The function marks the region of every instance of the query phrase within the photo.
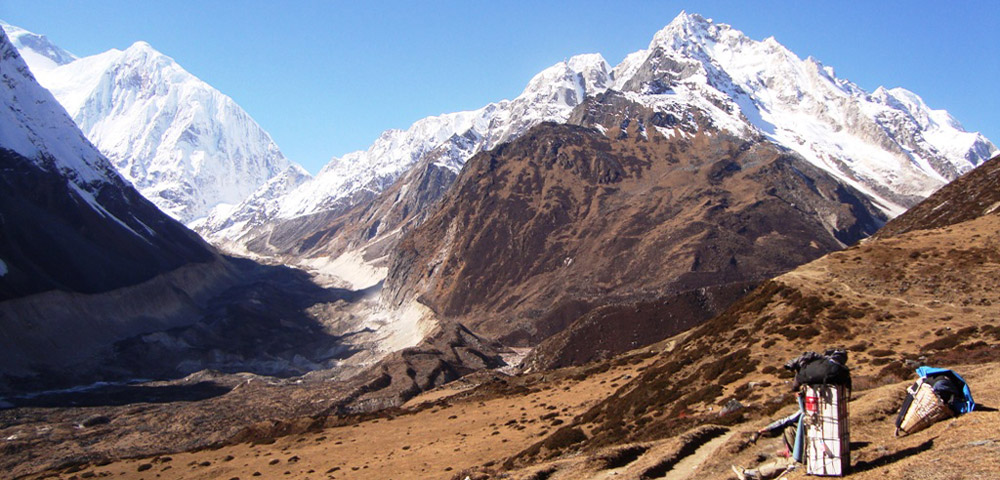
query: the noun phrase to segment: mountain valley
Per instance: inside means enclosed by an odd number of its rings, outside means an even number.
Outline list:
[[[1000,153],[991,142],[902,87],[866,92],[812,58],[801,59],[771,38],[758,42],[725,24],[684,12],[613,68],[598,54],[577,55],[540,72],[515,99],[419,120],[406,130],[387,130],[368,149],[332,159],[315,177],[283,156],[267,133],[231,100],[146,43],[79,59],[40,36],[3,23],[0,43],[0,351],[0,471],[13,478],[406,478],[483,479],[731,478],[730,467],[772,458],[774,444],[748,444],[749,433],[792,409],[791,376],[780,365],[804,351],[845,347],[854,380],[850,406],[853,478],[990,478],[997,470],[1000,345]],[[981,408],[906,437],[893,437],[891,422],[917,365],[953,367],[968,379]],[[802,468],[783,478],[805,478]]]

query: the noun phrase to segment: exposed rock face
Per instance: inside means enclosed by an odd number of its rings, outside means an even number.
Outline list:
[[[665,118],[637,104],[629,108],[648,115],[624,118],[618,96],[608,95],[609,101],[593,100],[577,108],[603,118],[618,114],[615,124],[625,126],[603,134],[580,126],[543,124],[515,141],[472,158],[433,216],[403,239],[391,262],[384,298],[396,305],[415,295],[445,317],[456,318],[477,331],[510,344],[531,345],[561,331],[594,305],[622,302],[676,302],[681,293],[708,287],[726,299],[696,304],[678,313],[677,328],[662,329],[662,337],[691,325],[687,315],[704,320],[726,306],[748,286],[868,236],[884,223],[885,217],[862,196],[821,171],[767,143],[752,142],[702,128],[696,136],[667,136],[645,127]],[[614,335],[629,338],[646,328],[638,317],[617,316]],[[631,342],[615,342],[611,353],[623,350]],[[659,339],[645,336],[644,344]]]

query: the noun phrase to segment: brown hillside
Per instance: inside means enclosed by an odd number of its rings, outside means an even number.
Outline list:
[[[1000,216],[990,215],[943,229],[917,231],[839,251],[770,281],[721,315],[685,335],[619,357],[582,366],[513,377],[491,376],[471,377],[422,395],[401,409],[366,418],[310,417],[308,432],[275,437],[282,429],[264,430],[240,443],[213,449],[113,461],[91,460],[38,474],[67,479],[109,475],[118,478],[309,478],[482,479],[731,478],[730,464],[751,465],[779,449],[776,438],[745,446],[746,433],[791,410],[792,396],[780,365],[802,351],[840,344],[849,347],[854,380],[851,406],[852,478],[862,480],[892,478],[992,479],[999,470],[1000,380],[1000,255]],[[906,437],[893,437],[892,421],[915,365],[922,363],[953,368],[966,376],[981,409]],[[732,399],[744,406],[722,416],[719,411]],[[0,431],[5,436],[25,433],[25,427]],[[114,429],[120,418],[91,429]],[[45,427],[43,422],[33,422],[31,432]],[[33,455],[46,455],[45,448],[35,447]],[[799,470],[786,478],[807,478]]]
[[[392,260],[385,295],[400,303],[415,293],[439,314],[459,321],[482,334],[510,345],[530,346],[568,328],[579,331],[553,340],[551,352],[566,352],[537,359],[544,368],[593,359],[598,353],[580,354],[597,335],[596,325],[609,325],[611,336],[599,349],[614,354],[670,336],[716,314],[757,283],[870,235],[883,221],[863,197],[818,170],[768,144],[742,140],[707,129],[692,136],[679,131],[669,139],[644,121],[632,121],[606,135],[579,126],[544,124],[517,140],[471,159],[432,217],[404,238]],[[627,310],[649,308],[669,303],[671,316],[629,316]],[[578,108],[598,111],[602,106],[585,104]],[[596,306],[620,305],[591,313]],[[616,103],[609,111],[621,111]]]
[[[801,352],[839,345],[849,348],[855,383],[855,421],[852,425],[864,445],[857,450],[856,463],[871,471],[898,461],[903,471],[918,472],[933,468],[908,457],[932,448],[927,445],[914,447],[912,439],[894,440],[888,435],[891,414],[899,407],[901,383],[913,377],[913,367],[925,364],[979,372],[984,386],[996,385],[1000,378],[993,372],[1000,357],[1000,231],[1000,216],[992,214],[943,229],[917,231],[839,251],[770,281],[724,313],[690,332],[673,351],[664,355],[635,380],[577,419],[569,428],[579,428],[587,436],[553,451],[528,449],[509,461],[508,466],[528,465],[572,451],[598,451],[604,447],[633,442],[648,442],[677,435],[703,424],[734,426],[750,422],[740,430],[751,430],[763,424],[759,419],[792,402],[781,364]],[[748,452],[729,452],[705,463],[708,470],[724,477],[730,463],[753,462]],[[961,472],[963,462],[974,461],[975,455],[952,458],[936,453],[943,471]],[[996,412],[982,412],[955,421],[964,426],[997,420]],[[718,410],[733,399],[749,407],[721,417]],[[994,434],[969,426],[974,436]],[[966,477],[946,475],[938,478],[991,478],[972,475]],[[970,470],[980,473],[988,462]],[[987,362],[991,368],[972,367]],[[983,391],[973,382],[974,393]],[[959,438],[970,432],[954,433]]]

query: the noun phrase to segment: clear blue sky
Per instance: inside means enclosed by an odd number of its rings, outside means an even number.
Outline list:
[[[613,67],[628,53],[645,48],[655,33],[684,9],[729,24],[758,40],[772,36],[801,57],[813,56],[870,92],[880,85],[905,87],[921,95],[932,108],[947,109],[969,130],[980,131],[995,142],[1000,142],[996,113],[1000,110],[1000,73],[1000,2],[886,1],[871,2],[641,1],[386,1],[358,2],[352,1],[94,0],[90,1],[0,0],[0,19],[46,36],[62,47],[82,57],[143,40],[178,61],[184,68],[236,100],[270,133],[286,155],[315,173],[332,157],[365,148],[386,128],[405,128],[424,116],[478,108],[492,101],[516,97],[535,73],[574,54],[600,52]]]

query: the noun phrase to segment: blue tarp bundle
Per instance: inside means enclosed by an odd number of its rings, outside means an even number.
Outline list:
[[[958,374],[952,370],[927,366],[923,366],[916,369],[916,373],[922,378],[937,375],[948,375],[960,388],[964,397],[953,401],[950,406],[954,409],[956,414],[968,413],[974,409],[975,405],[970,389],[966,381]]]

